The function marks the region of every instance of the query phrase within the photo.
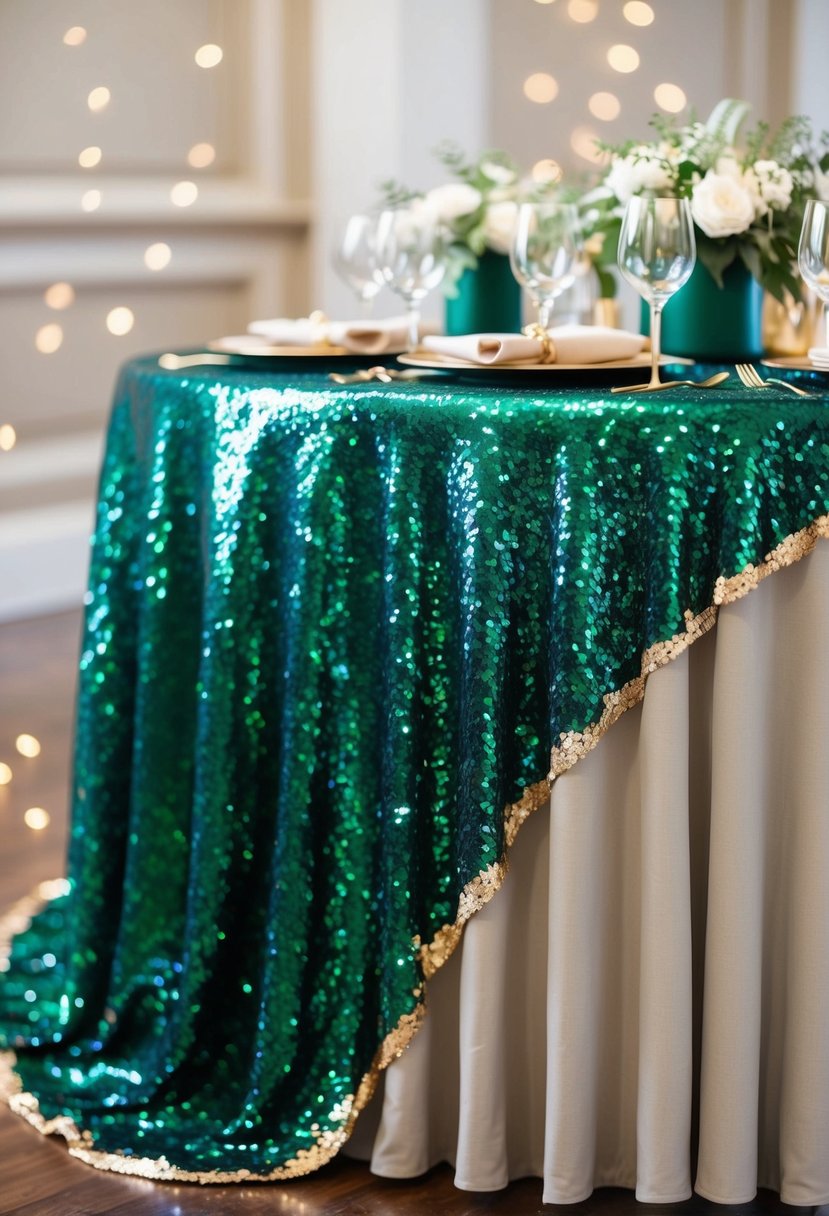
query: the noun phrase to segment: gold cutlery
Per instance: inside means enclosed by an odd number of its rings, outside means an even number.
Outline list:
[[[375,366],[347,375],[336,373],[329,373],[329,379],[339,385],[346,385],[360,383],[367,383],[375,380],[385,383],[403,380],[415,380],[421,378],[422,373],[414,370],[399,371],[379,366]]]
[[[735,370],[744,386],[755,389],[765,389],[774,386],[784,387],[798,396],[809,397],[813,394],[798,386],[784,380],[772,378],[763,379],[752,364],[735,364]]]
[[[642,385],[612,387],[611,393],[657,392],[683,386],[698,388],[712,388],[722,383],[729,378],[730,372],[719,372],[701,381],[683,380],[667,381],[655,386],[648,384]]]

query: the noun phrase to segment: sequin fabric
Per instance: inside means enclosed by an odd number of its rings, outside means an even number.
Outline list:
[[[608,708],[608,696],[642,678],[642,659],[709,610],[720,587],[829,512],[829,399],[756,394],[737,385],[641,397],[591,390],[434,381],[333,387],[324,375],[207,368],[171,374],[148,358],[127,365],[117,388],[101,482],[81,659],[69,884],[17,937],[0,977],[0,1030],[16,1056],[18,1107],[42,1127],[61,1120],[77,1154],[106,1168],[205,1181],[304,1174],[335,1153],[370,1092],[375,1072],[401,1048],[421,1017],[428,945],[444,939],[476,887],[491,893],[502,870],[506,805],[539,806],[554,744],[586,737]]]

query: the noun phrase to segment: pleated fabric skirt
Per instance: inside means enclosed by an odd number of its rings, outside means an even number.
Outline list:
[[[649,680],[643,704],[625,714],[585,759],[555,782],[550,806],[527,821],[511,854],[511,870],[502,890],[468,925],[462,946],[429,984],[427,1023],[407,1051],[386,1072],[384,1085],[360,1120],[347,1151],[370,1159],[373,1172],[391,1178],[415,1177],[442,1160],[452,1163],[458,1188],[489,1192],[527,1174],[542,1177],[545,1203],[578,1203],[600,1186],[632,1187],[641,1201],[668,1203],[697,1194],[719,1203],[747,1203],[761,1186],[778,1191],[785,1203],[829,1203],[829,545],[822,541],[811,556],[767,579],[748,597],[722,609],[715,629]]]

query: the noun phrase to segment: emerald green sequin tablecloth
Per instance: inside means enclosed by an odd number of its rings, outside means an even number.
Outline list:
[[[73,818],[67,884],[17,937],[0,977],[0,1031],[15,1055],[5,1079],[13,1105],[43,1130],[61,1130],[75,1154],[100,1166],[154,1177],[213,1181],[306,1174],[336,1153],[370,1094],[378,1071],[404,1047],[423,1014],[424,981],[458,942],[461,924],[500,886],[505,850],[525,817],[548,797],[548,774],[564,773],[643,692],[645,677],[714,623],[717,604],[747,593],[765,574],[802,556],[829,532],[829,398],[753,393],[736,385],[643,397],[593,389],[443,380],[334,388],[324,374],[205,367],[172,374],[148,358],[127,365],[117,388],[101,482],[80,666]]]

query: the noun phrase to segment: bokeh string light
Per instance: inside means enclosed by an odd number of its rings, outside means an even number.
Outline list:
[[[44,302],[48,308],[58,311],[68,309],[75,301],[75,291],[69,282],[61,281],[50,285],[44,292]]]
[[[39,806],[35,806],[27,809],[24,814],[24,821],[27,827],[35,831],[42,831],[50,824],[50,816],[47,810]]]
[[[19,754],[27,758],[36,758],[41,752],[41,745],[38,739],[34,736],[28,733],[23,733],[18,735],[15,741],[15,747]]]
[[[116,336],[124,336],[133,329],[135,318],[131,309],[125,306],[119,306],[112,309],[108,314],[106,320],[106,327],[110,333]]]
[[[163,242],[159,242],[149,245],[144,253],[144,262],[147,268],[153,271],[159,271],[164,269],[170,263],[172,256],[172,252],[170,246]]]
[[[35,335],[35,347],[40,354],[54,354],[59,350],[63,342],[64,335],[62,325],[55,323],[49,323],[39,328]]]

